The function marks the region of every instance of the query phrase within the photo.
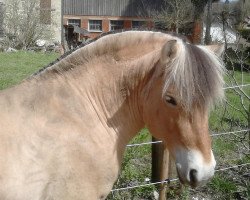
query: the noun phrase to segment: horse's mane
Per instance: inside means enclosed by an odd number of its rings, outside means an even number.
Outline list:
[[[202,108],[209,108],[214,105],[217,100],[222,100],[224,97],[223,84],[224,86],[223,75],[225,70],[223,65],[219,58],[211,51],[203,46],[197,46],[179,41],[178,42],[181,47],[179,49],[178,54],[171,64],[166,68],[165,72],[165,76],[166,80],[164,85],[163,94],[164,96],[167,92],[169,87],[175,86],[174,87],[182,104],[186,109],[186,110],[190,111],[194,104]]]
[[[184,36],[173,32],[169,32],[157,29],[151,28],[136,28],[132,29],[125,29],[127,30],[122,29],[103,33],[95,38],[83,43],[75,48],[69,51],[68,51],[52,62],[40,69],[38,71],[31,75],[31,77],[33,77],[42,73],[47,69],[53,66],[61,61],[74,53],[82,48],[87,46],[106,36],[115,34],[119,33],[135,31],[145,31],[158,32],[170,35],[176,37],[180,38],[184,41],[188,41],[188,39]],[[71,69],[71,66],[68,67]]]
[[[170,64],[166,66],[165,73],[165,81],[163,91],[163,95],[165,95],[170,87],[174,86],[177,94],[183,106],[189,111],[194,104],[198,105],[203,108],[206,108],[214,104],[215,100],[223,98],[223,74],[224,68],[218,57],[211,51],[206,48],[201,46],[197,46],[187,43],[185,37],[184,39],[172,34],[167,33],[169,37],[163,36],[167,34],[159,34],[159,30],[157,36],[161,37],[161,45],[164,45],[164,41],[168,38],[177,39],[180,48],[175,59]],[[77,48],[63,55],[54,62],[43,68],[31,76],[33,77],[39,75],[48,70],[61,73],[63,71],[67,71],[85,62],[86,60],[91,59],[93,53],[98,54],[116,52],[117,48],[123,48],[128,41],[133,46],[137,40],[142,44],[151,40],[153,35],[147,34],[149,31],[141,30],[146,33],[140,35],[136,33],[131,36],[131,30],[129,31],[118,31],[105,33],[95,39],[83,44]],[[121,40],[117,41],[117,37],[112,35],[122,32],[128,32],[127,36],[125,41]],[[94,42],[99,40],[98,45],[92,45]],[[107,49],[107,44],[111,44],[112,44]],[[112,37],[103,37],[109,35]]]

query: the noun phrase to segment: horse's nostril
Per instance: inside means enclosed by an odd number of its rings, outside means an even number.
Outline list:
[[[197,170],[193,169],[191,170],[190,171],[190,175],[189,173],[190,178],[190,182],[192,186],[193,184],[195,186],[198,181],[197,176]]]

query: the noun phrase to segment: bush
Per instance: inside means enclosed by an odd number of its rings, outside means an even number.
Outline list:
[[[229,70],[233,70],[242,71],[242,70],[247,72],[250,71],[250,47],[246,47],[240,50],[234,50],[231,48],[227,49],[226,54],[225,60],[226,68]],[[241,58],[243,59],[238,59]]]
[[[239,32],[243,38],[247,40],[249,43],[250,41],[250,29],[243,29],[239,30]]]

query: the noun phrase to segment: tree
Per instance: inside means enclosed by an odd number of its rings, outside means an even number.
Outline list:
[[[223,41],[225,46],[225,50],[227,50],[228,46],[228,42],[229,36],[228,34],[230,29],[236,33],[237,28],[237,24],[240,24],[241,22],[240,16],[241,10],[239,9],[238,2],[228,3],[230,2],[226,2],[222,4],[214,10],[213,11],[213,22],[220,24],[222,29],[223,37]]]
[[[246,27],[248,27],[250,23],[250,1],[242,0],[240,2],[240,4],[239,2],[241,12],[240,13],[240,19],[241,21],[238,26],[238,29],[242,37],[245,39],[249,42],[250,42],[250,29]],[[249,49],[249,54],[250,52],[250,47]]]
[[[250,1],[248,0],[240,0],[241,8],[241,12],[242,10],[241,15],[241,20],[243,20],[248,16],[250,15]]]
[[[210,33],[212,21],[212,10],[211,12],[212,4],[212,0],[208,0],[207,7],[207,11],[206,24],[205,39],[205,44],[207,45],[211,43],[211,37]]]
[[[192,35],[193,43],[197,44],[198,42],[198,45],[201,41],[202,23],[203,19],[204,9],[208,1],[209,0],[191,0],[194,6],[194,10],[193,31]]]
[[[179,29],[182,28],[188,23],[192,21],[193,13],[193,7],[191,1],[192,0],[164,0],[164,2],[161,10],[153,14],[153,19],[156,25],[160,26],[162,29],[166,29],[171,30],[177,33],[179,33]]]
[[[11,42],[11,46],[15,48],[21,49],[25,49],[33,45],[39,39],[43,39],[47,40],[53,37],[50,25],[52,23],[51,18],[44,14],[52,11],[48,9],[41,10],[40,0],[7,0],[5,6],[5,16],[4,20],[5,34]]]
[[[0,38],[3,34],[3,22],[4,14],[3,16],[4,11],[4,7],[2,6],[4,6],[2,2],[0,2]]]

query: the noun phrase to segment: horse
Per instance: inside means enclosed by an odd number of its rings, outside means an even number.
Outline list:
[[[211,148],[211,140],[209,132],[208,121],[209,112],[217,102],[223,101],[223,78],[224,70],[223,65],[219,57],[223,50],[221,45],[202,46],[190,44],[173,35],[155,31],[124,31],[103,36],[77,49],[24,80],[16,86],[0,91],[0,200],[78,200],[83,199],[94,200],[106,198],[118,176],[122,159],[126,146],[139,130],[146,126],[154,137],[158,138],[166,143],[171,155],[175,159],[178,175],[182,183],[195,187],[203,184],[213,176],[216,163]]]

